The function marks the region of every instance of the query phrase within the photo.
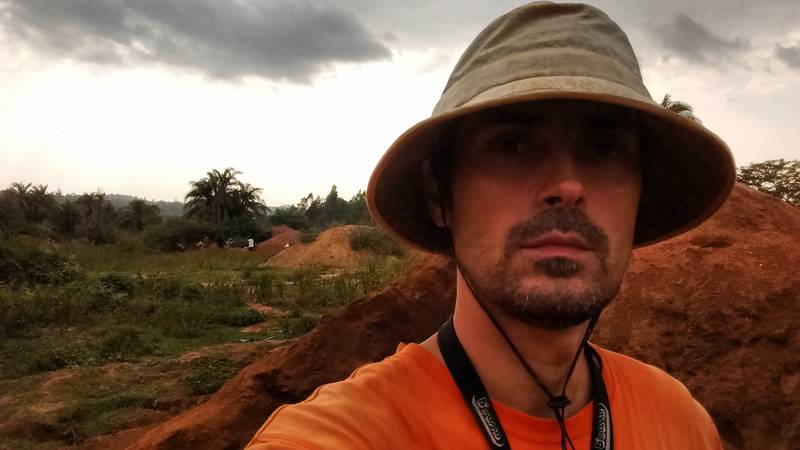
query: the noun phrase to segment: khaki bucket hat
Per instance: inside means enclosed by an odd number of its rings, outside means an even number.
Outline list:
[[[714,213],[730,194],[735,181],[735,165],[730,150],[720,138],[696,121],[670,111],[655,103],[643,83],[636,57],[625,33],[603,12],[589,5],[536,2],[515,9],[496,19],[477,36],[459,60],[431,117],[416,124],[395,140],[374,169],[367,189],[367,204],[374,220],[396,239],[419,249],[446,254],[450,244],[449,232],[437,226],[431,218],[422,184],[422,163],[435,152],[441,135],[455,119],[494,108],[544,100],[581,100],[616,105],[639,111],[646,130],[646,159],[643,163],[643,184],[633,244],[640,247],[672,237],[698,225]]]

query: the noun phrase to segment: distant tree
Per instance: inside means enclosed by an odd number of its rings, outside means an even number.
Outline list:
[[[236,178],[242,172],[230,167],[221,172],[215,169],[207,173],[207,177],[191,182],[192,189],[187,193],[184,213],[186,217],[203,219],[217,225],[222,224],[225,220],[242,216],[253,217],[263,216],[268,210],[260,198],[261,189],[240,181]]]
[[[47,192],[48,185],[40,185],[30,188],[26,195],[26,218],[35,223],[40,223],[52,215],[54,211],[58,206],[55,194],[51,192]]]
[[[338,194],[337,186],[333,185],[325,200],[321,205],[320,218],[320,227],[328,227],[332,225],[345,223],[348,213],[348,203],[339,197]]]
[[[304,212],[296,204],[288,207],[276,209],[273,214],[269,218],[269,222],[274,226],[281,225],[285,225],[297,230],[305,230],[309,228],[310,224]]]
[[[191,182],[192,188],[185,197],[185,216],[198,218],[218,224],[223,221],[232,201],[233,186],[240,172],[232,168],[227,168],[222,172],[215,169],[207,173],[207,177]]]
[[[374,224],[370,215],[369,212],[366,201],[366,191],[359,190],[350,200],[348,203],[348,214],[347,223],[354,224],[359,224],[370,225]]]
[[[209,223],[183,217],[168,217],[160,224],[148,228],[144,233],[144,241],[149,247],[167,251],[174,251],[189,247],[194,243],[202,240],[214,231]]]
[[[260,197],[261,189],[253,186],[251,184],[237,181],[237,184],[232,194],[232,201],[231,208],[229,212],[230,217],[240,217],[261,218],[265,216],[270,210],[262,201]]]
[[[22,211],[27,222],[35,224],[39,224],[52,215],[57,206],[56,194],[47,191],[48,185],[41,185],[33,186],[29,183],[14,182],[6,191],[8,196],[14,200]]]
[[[314,227],[320,227],[323,221],[322,208],[323,202],[319,196],[314,197],[310,192],[300,203],[300,207],[307,205],[304,209],[304,213],[309,223]]]
[[[761,191],[786,201],[795,206],[800,206],[800,160],[793,160],[775,159],[740,167],[737,172],[737,181],[752,186]]]
[[[12,195],[16,195],[19,198],[25,198],[30,190],[32,185],[31,183],[26,183],[24,184],[20,182],[15,182],[11,184],[8,190]]]
[[[119,226],[130,231],[140,232],[149,226],[160,223],[162,219],[159,208],[154,204],[149,203],[141,199],[134,199],[129,202],[128,205],[120,209],[117,218]]]
[[[661,106],[673,112],[683,116],[691,119],[699,123],[703,123],[694,113],[692,106],[685,102],[677,100],[673,100],[670,94],[666,94],[661,102]]]
[[[107,243],[112,241],[112,225],[114,210],[113,205],[105,199],[105,194],[100,192],[82,194],[76,201],[79,210],[80,222],[78,229],[82,236],[94,243]]]
[[[72,238],[76,237],[81,220],[81,212],[79,207],[75,202],[68,199],[65,199],[54,211],[51,220],[57,233],[66,238]]]
[[[323,230],[332,226],[344,224],[360,224],[373,225],[366,203],[366,193],[360,190],[348,201],[339,197],[337,186],[334,184],[324,200],[319,196],[309,193],[299,201],[297,205],[290,208],[285,208],[276,212],[271,218],[271,222],[275,225],[280,224],[287,224],[291,221],[298,225],[303,222],[303,229],[312,229]],[[299,220],[294,216],[298,214],[304,215],[304,221]]]
[[[11,188],[0,191],[0,236],[8,236],[19,233],[26,227],[25,212],[16,193]]]

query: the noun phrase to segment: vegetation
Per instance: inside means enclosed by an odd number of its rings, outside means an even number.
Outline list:
[[[11,448],[45,449],[73,446],[90,437],[147,422],[147,418],[176,399],[212,393],[256,355],[312,329],[324,313],[383,286],[405,270],[411,262],[392,241],[374,227],[352,236],[352,246],[387,256],[355,271],[262,268],[263,254],[229,249],[221,244],[268,238],[272,226],[285,224],[301,231],[303,242],[311,242],[324,229],[342,224],[371,224],[363,190],[347,201],[340,198],[335,185],[324,199],[310,194],[295,205],[270,212],[260,199],[261,189],[238,180],[239,170],[210,170],[203,179],[191,182],[182,216],[163,216],[156,202],[98,192],[65,195],[49,191],[48,186],[17,182],[0,191],[0,392],[0,442],[15,434],[2,428],[20,417],[42,429],[37,437],[10,442]],[[203,246],[203,251],[184,251]]]
[[[339,197],[337,188],[334,184],[324,200],[319,196],[315,196],[311,193],[300,200],[297,205],[277,209],[270,218],[270,222],[274,225],[286,225],[305,232],[304,237],[304,242],[311,242],[321,231],[334,226],[349,224],[356,224],[373,225],[366,203],[366,195],[365,191],[360,191],[347,201]]]
[[[699,123],[703,123],[701,121],[694,113],[693,107],[688,103],[677,100],[673,100],[670,94],[665,94],[664,98],[662,99],[661,106],[675,113],[683,116],[693,120]]]
[[[364,249],[368,249],[379,255],[404,256],[405,252],[404,248],[382,231],[379,227],[374,226],[366,228],[359,228],[352,231],[350,237],[350,244],[352,249],[357,251]]]
[[[737,175],[738,181],[756,188],[761,191],[783,200],[795,206],[800,206],[800,160],[790,160],[778,159],[755,163],[745,166],[739,167]]]
[[[217,391],[225,382],[236,374],[240,367],[235,363],[229,359],[221,357],[201,357],[192,361],[189,374],[181,379],[182,383],[187,386],[192,395],[198,395],[209,394]]]
[[[156,409],[165,409],[161,402],[214,392],[251,359],[283,341],[310,331],[324,313],[376,289],[393,279],[407,267],[410,261],[391,257],[359,270],[344,272],[315,269],[266,269],[258,266],[263,258],[256,253],[214,248],[196,252],[162,252],[126,242],[139,236],[120,233],[116,243],[98,245],[82,239],[57,244],[21,235],[0,242],[0,381],[5,401],[0,407],[0,424],[20,414],[50,430],[35,441],[16,441],[11,448],[59,448],[139,423]],[[63,405],[56,410],[33,410],[32,404]],[[181,356],[191,351],[199,356]]]

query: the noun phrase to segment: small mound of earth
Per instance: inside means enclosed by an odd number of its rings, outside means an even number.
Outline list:
[[[350,235],[353,230],[370,228],[362,225],[346,225],[329,229],[321,233],[312,243],[293,245],[268,259],[264,264],[269,266],[286,267],[317,266],[353,269],[361,266],[375,257],[370,251],[354,251],[350,244]]]
[[[256,245],[256,250],[269,258],[293,246],[301,243],[301,232],[284,225],[283,225],[272,228],[272,237],[269,239],[261,242]]]

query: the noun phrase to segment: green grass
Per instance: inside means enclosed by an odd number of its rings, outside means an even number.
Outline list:
[[[180,272],[214,272],[219,271],[228,272],[246,269],[263,270],[257,266],[265,260],[264,256],[258,252],[249,252],[237,249],[227,249],[211,248],[200,250],[191,250],[183,252],[163,252],[142,248],[131,248],[126,246],[112,244],[96,246],[91,244],[79,241],[71,241],[60,246],[59,251],[74,258],[79,266],[89,271],[119,271],[148,273],[157,272],[175,273]]]
[[[191,362],[189,373],[180,380],[189,390],[192,395],[198,395],[209,394],[217,391],[225,382],[236,374],[240,368],[236,363],[227,358],[206,356],[195,359]]]
[[[62,437],[61,446],[121,429],[151,414],[162,395],[198,395],[214,392],[245,363],[224,353],[208,355],[208,351],[192,362],[181,362],[182,354],[223,344],[271,345],[266,338],[290,338],[302,335],[315,326],[321,316],[332,309],[363,296],[395,279],[414,262],[408,258],[382,258],[372,265],[353,271],[260,268],[263,257],[256,252],[213,249],[180,253],[162,253],[124,244],[95,246],[77,241],[59,245],[43,244],[46,254],[25,250],[6,255],[13,265],[26,254],[35,259],[36,276],[0,284],[0,390],[15,400],[0,405],[0,423],[21,413],[30,419],[56,427]],[[50,375],[75,373],[69,388],[43,393],[39,391]],[[52,416],[38,416],[23,406],[51,399],[66,406]],[[53,442],[35,442],[17,439],[8,445],[0,435],[1,448],[53,449]],[[115,365],[131,366],[139,378],[107,376],[102,370]],[[255,302],[273,307],[275,312],[265,316],[248,305]],[[70,277],[51,277],[47,270],[64,271],[64,260],[70,263]],[[259,323],[259,332],[243,332],[242,328]],[[21,247],[41,245],[34,242],[23,242]]]

